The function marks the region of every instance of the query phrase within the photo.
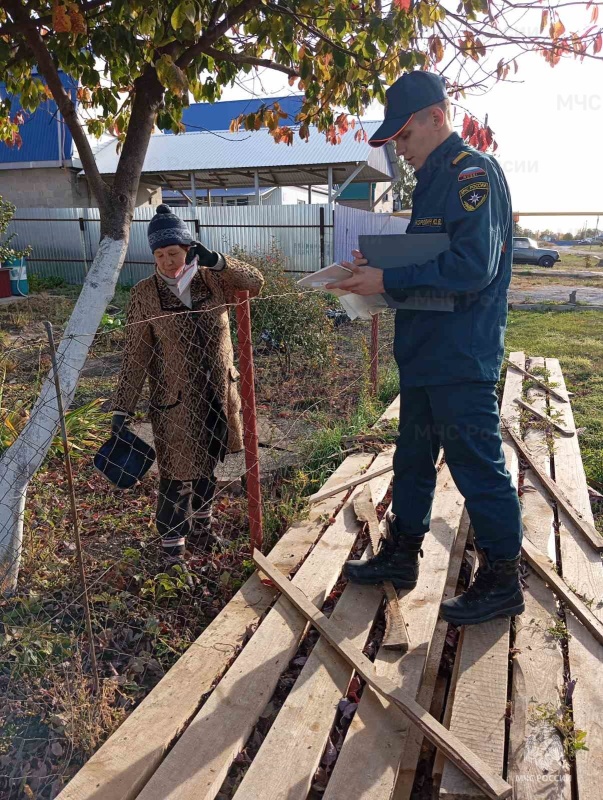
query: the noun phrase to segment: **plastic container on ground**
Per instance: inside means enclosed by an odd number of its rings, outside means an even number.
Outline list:
[[[10,282],[12,295],[17,296],[27,296],[29,293],[29,286],[27,276],[26,261],[24,257],[20,259],[13,259],[5,261],[5,266],[10,268]]]

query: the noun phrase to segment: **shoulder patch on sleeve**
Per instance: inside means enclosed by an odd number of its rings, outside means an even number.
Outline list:
[[[463,168],[458,176],[458,181],[461,182],[468,180],[480,178],[486,178],[487,174],[486,170],[481,167],[477,166]]]
[[[486,202],[489,195],[490,187],[489,182],[485,180],[472,183],[459,189],[459,198],[464,209],[469,212],[473,212]]]
[[[470,155],[471,155],[471,151],[460,151],[462,152],[458,153],[452,161],[452,165],[457,165],[461,160]]]

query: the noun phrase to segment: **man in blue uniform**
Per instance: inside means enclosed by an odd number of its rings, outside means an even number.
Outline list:
[[[413,166],[417,179],[408,234],[446,232],[450,239],[450,249],[426,263],[385,270],[370,266],[359,251],[354,251],[353,277],[332,286],[363,295],[385,292],[397,300],[414,294],[454,295],[454,311],[396,311],[394,350],[400,373],[401,419],[394,460],[392,514],[388,519],[390,536],[377,555],[367,561],[348,561],[344,571],[350,581],[368,584],[391,580],[397,588],[414,588],[417,582],[422,540],[428,530],[436,481],[436,459],[441,445],[456,485],[464,497],[474,530],[480,565],[473,583],[466,593],[442,603],[440,615],[453,624],[474,624],[500,616],[512,616],[525,610],[518,569],[522,534],[519,500],[504,461],[495,386],[502,362],[512,258],[512,213],[508,185],[497,161],[466,145],[452,127],[449,104],[443,79],[431,73],[416,71],[405,74],[388,89],[385,120],[369,142],[376,147],[395,140],[397,153]]]

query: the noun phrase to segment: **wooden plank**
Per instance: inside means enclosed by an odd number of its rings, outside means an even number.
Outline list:
[[[315,771],[318,766],[334,721],[337,705],[345,694],[353,673],[353,667],[322,638],[316,644],[263,743],[245,775],[235,795],[236,800],[306,800]],[[330,618],[353,646],[362,650],[382,601],[382,593],[379,587],[348,583]]]
[[[306,620],[281,596],[252,638],[139,795],[140,800],[203,800],[215,797],[235,757],[240,751],[273,693],[279,678],[293,656],[306,629]],[[339,577],[341,568],[353,545],[360,528],[350,500],[316,545],[293,579],[296,585],[303,586],[314,603],[321,605]],[[383,476],[372,486],[375,498],[378,502],[385,496],[390,478]],[[385,451],[374,460],[376,468],[391,459],[391,452]]]
[[[399,605],[398,595],[392,583],[389,581],[382,584],[386,601],[386,629],[383,641],[383,646],[395,650],[406,652],[409,648],[409,639],[405,623]],[[354,508],[358,519],[368,524],[370,542],[368,556],[370,557],[378,552],[381,540],[381,531],[368,484],[354,500]]]
[[[354,668],[373,690],[394,704],[418,726],[435,746],[439,748],[491,798],[503,800],[511,795],[511,787],[501,778],[492,772],[485,763],[418,705],[414,699],[383,675],[379,675],[375,666],[361,651],[351,645],[344,635],[309,599],[306,595],[269,563],[261,553],[254,551],[253,557],[256,564],[273,582],[287,598],[316,628],[320,633]]]
[[[249,632],[273,602],[275,594],[273,589],[261,583],[258,574],[254,573],[220,613],[173,666],[153,690],[81,769],[59,795],[57,800],[133,800],[157,768],[165,754],[196,714],[203,699],[246,641]],[[274,547],[268,558],[287,574],[297,567],[325,528],[324,518],[335,513],[346,495],[341,492],[311,509],[307,520],[293,525]],[[359,454],[348,457],[330,477],[325,486],[340,484],[368,465],[371,456]]]
[[[554,397],[562,402],[569,402],[569,398],[564,396],[554,388],[549,385],[539,377],[520,366],[505,358],[505,364],[518,371],[526,378],[536,384]],[[534,361],[532,358],[531,362],[531,366],[534,366]]]
[[[524,592],[526,611],[515,620],[515,632],[507,779],[514,789],[514,800],[571,800],[571,772],[560,736],[548,721],[540,718],[536,707],[550,703],[556,708],[563,688],[564,672],[563,654],[558,642],[548,630],[557,618],[557,607],[554,596],[538,574],[530,570]],[[524,534],[522,553],[539,552],[531,541],[545,553],[549,553],[555,558],[554,513],[545,491],[533,470],[526,469],[523,482],[522,511]],[[542,470],[550,475],[550,455],[544,431],[532,427],[527,430],[525,440]],[[541,410],[546,410],[546,396],[541,390],[531,389],[529,393],[530,401]],[[544,367],[544,359],[531,359],[530,367]]]
[[[450,555],[463,513],[464,502],[451,477],[448,468],[444,467],[438,475],[430,532],[425,537],[417,587],[401,596],[400,601],[404,618],[409,627],[411,650],[402,658],[382,647],[375,658],[375,667],[379,675],[402,689],[410,697],[415,698],[432,644],[432,636],[437,623],[439,607],[447,580]],[[368,799],[390,797],[395,781],[403,746],[412,727],[411,721],[396,707],[371,691],[365,691],[348,731],[338,760],[324,794],[324,800],[335,800],[346,796],[346,790],[353,784],[357,798]],[[422,706],[428,712],[429,703]]]
[[[439,670],[449,625],[443,619],[438,619],[431,641],[416,700],[426,710],[432,706],[439,677]],[[392,800],[409,800],[415,779],[416,769],[424,739],[419,729],[412,725],[403,744],[402,756],[399,765]],[[447,578],[442,600],[449,599],[456,595],[460,570],[468,537],[470,523],[466,508],[462,516],[460,526],[450,558]],[[449,727],[449,720],[443,723],[445,727]],[[445,761],[442,755],[442,770]],[[436,756],[441,756],[439,750]]]
[[[307,501],[311,504],[317,503],[329,498],[335,493],[349,490],[390,472],[393,472],[393,467],[391,463],[389,465],[385,465],[377,469],[372,469],[363,475],[358,476],[348,481],[344,482],[329,489],[323,490],[309,497]]]
[[[520,398],[515,398],[515,403],[527,411],[534,417],[545,422],[564,436],[570,437],[574,435],[574,432],[563,426],[557,422],[545,413],[534,407]]]
[[[388,408],[384,411],[379,420],[375,425],[376,428],[386,422],[391,422],[395,420],[399,420],[400,414],[400,395],[398,394],[396,398],[392,402]]]
[[[591,633],[598,642],[603,644],[603,625],[578,596],[570,590],[568,586],[555,571],[555,565],[532,544],[529,539],[525,538],[522,548],[523,555],[529,564],[540,577],[553,591],[563,603],[573,614]]]
[[[503,428],[522,458],[527,462],[537,475],[540,482],[569,518],[572,523],[596,551],[603,552],[603,539],[589,519],[576,508],[557,481],[552,481],[540,468],[537,461],[531,452],[522,442],[514,432],[508,428],[505,420]]]
[[[601,796],[601,777],[603,773],[603,695],[601,688],[603,648],[576,618],[567,614],[567,626],[570,637],[568,644],[569,663],[571,678],[577,680],[572,700],[575,727],[586,732],[586,744],[589,750],[579,750],[576,755],[576,772],[579,800],[598,800]],[[583,597],[596,600],[593,612],[599,621],[603,621],[603,609],[599,603],[603,593],[603,568],[600,556],[577,532],[568,515],[560,511],[560,540],[562,576],[571,588]],[[576,435],[571,439],[555,439],[554,446],[555,481],[582,517],[592,524],[593,519],[578,439]],[[546,359],[546,365],[551,377],[563,390],[566,386],[557,359]],[[565,407],[566,423],[575,430],[572,410]],[[557,401],[550,399],[552,410],[559,408]]]
[[[459,674],[449,729],[473,750],[478,753],[494,772],[502,776],[504,765],[505,737],[505,723],[507,699],[510,619],[502,617],[478,625],[468,626],[463,637]],[[449,800],[471,800],[482,797],[482,793],[452,764],[447,763],[443,771],[440,796]],[[513,399],[521,395],[523,380],[522,374],[513,370],[507,370],[501,410],[510,427],[519,432],[519,410]],[[503,446],[507,467],[516,486],[519,473],[518,458],[503,430]],[[525,369],[525,355],[521,353],[510,353],[509,360]]]
[[[445,708],[442,723],[448,730],[450,727],[461,661],[462,646],[466,629],[464,626],[460,631],[453,665]],[[446,761],[441,751],[437,751],[435,755],[432,771],[432,777],[433,793],[434,797],[438,795],[441,787],[441,783]]]

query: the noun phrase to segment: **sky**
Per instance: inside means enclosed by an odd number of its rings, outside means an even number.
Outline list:
[[[519,212],[556,211],[602,211],[598,230],[603,229],[603,61],[587,59],[583,62],[567,58],[552,69],[538,53],[526,53],[518,59],[519,71],[510,81],[496,83],[488,92],[480,96],[468,94],[462,105],[482,121],[487,116],[498,145],[497,155],[509,180],[514,208]],[[244,82],[224,91],[223,100],[242,99],[251,95],[276,96],[293,93],[284,75],[264,72],[260,77],[247,76]],[[534,230],[579,231],[586,225],[595,228],[596,216],[565,217],[522,217],[519,224]],[[562,17],[567,29],[582,28],[581,23],[588,19],[583,10],[563,9]],[[382,119],[383,107],[375,103],[368,109],[364,120]],[[457,120],[461,125],[464,110],[458,109]],[[503,51],[497,51],[497,61]]]

